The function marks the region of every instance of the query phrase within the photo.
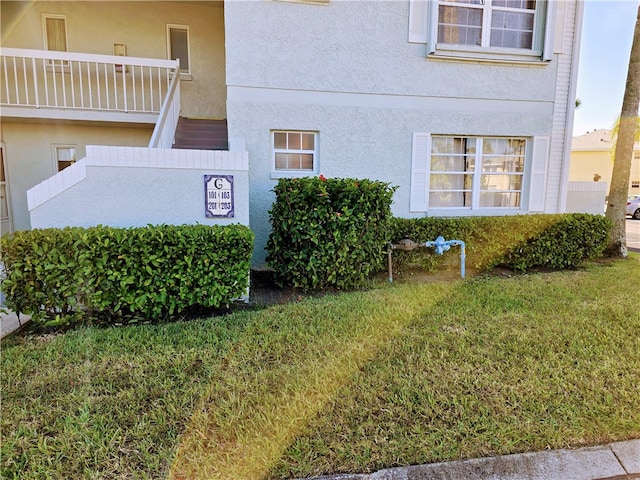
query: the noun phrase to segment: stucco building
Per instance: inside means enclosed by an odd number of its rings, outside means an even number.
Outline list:
[[[202,189],[201,174],[241,170],[248,161],[248,222],[256,234],[255,264],[263,263],[269,230],[268,214],[277,180],[285,176],[367,177],[398,185],[392,209],[395,215],[404,217],[552,213],[565,211],[582,11],[581,1],[507,0],[463,1],[229,0],[189,2],[2,2],[2,93],[2,149],[8,199],[3,230],[32,228],[35,214],[39,226],[63,223],[104,223],[105,210],[94,210],[97,201],[123,213],[145,202],[139,197],[114,201],[114,183],[129,178],[133,168],[192,168],[200,140],[182,141],[184,134],[174,131],[179,118],[222,119],[227,129],[223,145],[205,147],[226,150],[214,160],[199,162],[198,180],[184,179],[172,186],[163,182],[144,185],[151,195],[179,198],[186,189]],[[107,150],[93,149],[85,167],[70,163],[87,155],[87,145],[132,147],[125,163],[97,158]],[[72,172],[92,165],[109,168],[109,182],[95,181],[81,196],[77,187],[86,177]],[[180,147],[162,161],[141,160],[141,149],[159,150],[174,147],[174,139]],[[65,174],[50,194],[36,184]],[[144,223],[145,210],[139,216],[125,221]],[[139,181],[145,178],[144,170],[136,170]],[[127,192],[116,188],[119,198]]]
[[[613,168],[614,145],[611,130],[605,129],[599,129],[579,136],[573,137],[571,147],[571,156],[569,180],[573,182],[585,182],[592,181],[603,182],[610,185]],[[629,181],[629,195],[640,195],[640,144],[636,143],[634,148]]]

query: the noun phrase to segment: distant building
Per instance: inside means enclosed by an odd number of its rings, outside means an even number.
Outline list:
[[[597,181],[610,185],[613,168],[613,151],[614,145],[612,137],[612,131],[607,129],[599,129],[573,138],[571,146],[571,157],[569,175],[569,182],[582,182]],[[636,143],[633,154],[629,185],[629,195],[640,195],[640,143]]]

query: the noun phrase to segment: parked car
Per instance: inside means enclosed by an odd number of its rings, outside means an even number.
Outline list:
[[[633,197],[635,198],[630,198],[627,202],[626,211],[626,215],[632,217],[633,219],[640,220],[640,196]]]

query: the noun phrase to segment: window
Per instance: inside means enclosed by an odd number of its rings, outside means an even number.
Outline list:
[[[58,172],[61,171],[76,162],[76,145],[52,145],[53,155],[56,166]]]
[[[42,14],[43,26],[44,46],[45,50],[53,51],[66,52],[68,51],[66,26],[66,19],[64,15]],[[68,67],[68,62],[66,61],[54,60],[47,60],[47,67]]]
[[[524,138],[456,136],[432,135],[415,133],[414,138],[411,193],[411,211],[425,211],[432,209],[466,211],[492,209],[521,209],[523,201],[523,188],[528,146],[528,141]],[[543,137],[537,138],[538,144],[534,155],[538,157],[532,168],[531,182],[535,184],[536,196],[532,195],[529,201],[529,210],[543,209],[544,191],[544,179],[535,176],[546,171],[547,142]]]
[[[66,18],[62,15],[43,14],[44,39],[45,50],[67,52],[67,47]]]
[[[180,63],[180,71],[182,75],[190,75],[190,57],[189,34],[189,27],[181,25],[167,25],[167,35],[168,57],[173,60],[179,59]]]
[[[525,159],[525,140],[516,138],[486,138],[434,136],[432,142],[429,190],[429,203],[432,208],[515,208],[520,207]]]
[[[273,168],[275,173],[284,172],[288,173],[292,172],[305,174],[314,173],[317,169],[318,151],[317,132],[297,131],[272,131]]]
[[[640,180],[632,180],[631,183],[631,188],[637,189],[635,188],[640,188]]]
[[[551,61],[554,48],[553,41],[554,30],[552,22],[554,9],[548,0],[410,0],[409,23],[409,41],[416,43],[427,43],[428,53],[430,57],[458,58],[485,61],[501,61],[534,63],[541,64],[540,60]]]
[[[445,0],[439,2],[438,19],[438,43],[528,49],[532,49],[534,33],[536,6],[536,0]]]

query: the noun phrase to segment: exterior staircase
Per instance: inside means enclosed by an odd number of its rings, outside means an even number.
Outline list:
[[[228,150],[228,138],[227,123],[226,119],[198,119],[183,117],[179,117],[174,139],[173,149],[220,150]]]

